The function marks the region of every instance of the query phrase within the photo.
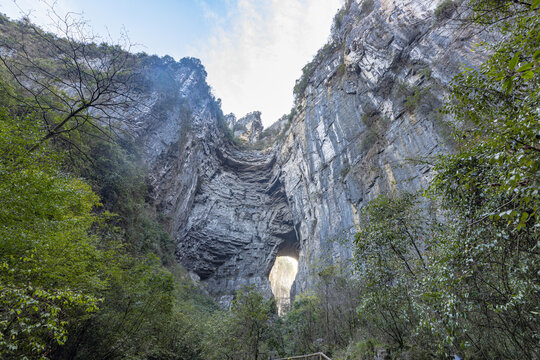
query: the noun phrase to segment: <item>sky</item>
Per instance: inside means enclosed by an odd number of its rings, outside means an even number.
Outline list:
[[[238,118],[254,110],[262,111],[263,123],[267,126],[289,111],[293,104],[293,89],[296,79],[300,77],[302,68],[328,40],[333,17],[344,0],[90,0],[1,0],[0,11],[12,19],[18,19],[24,14],[30,13],[30,17],[36,24],[46,27],[52,22],[48,16],[48,5],[54,1],[56,12],[62,14],[70,12],[81,14],[88,22],[93,31],[104,36],[110,34],[113,40],[119,38],[122,31],[127,32],[130,41],[136,45],[135,50],[160,55],[169,55],[178,60],[187,56],[200,58],[208,73],[208,81],[216,97],[222,99],[222,106],[225,113],[233,112]]]

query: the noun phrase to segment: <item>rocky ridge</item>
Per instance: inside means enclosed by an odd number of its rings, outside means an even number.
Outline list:
[[[241,118],[237,120],[232,122],[229,126],[232,130],[234,136],[239,138],[244,141],[250,143],[255,143],[263,130],[263,126],[261,118],[261,112],[257,111],[254,111]]]

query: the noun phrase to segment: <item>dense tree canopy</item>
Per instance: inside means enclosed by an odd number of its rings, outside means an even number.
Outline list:
[[[363,283],[367,286],[367,297],[378,297],[369,303],[368,315],[394,310],[395,315],[375,322],[390,335],[397,330],[410,335],[407,346],[418,346],[433,354],[448,355],[456,353],[467,358],[533,359],[540,356],[540,289],[539,284],[540,264],[539,237],[540,139],[539,102],[540,37],[539,2],[493,1],[473,1],[465,3],[471,13],[469,19],[473,26],[500,33],[502,41],[492,44],[482,44],[492,55],[477,69],[467,68],[453,80],[449,99],[444,111],[453,115],[457,149],[454,154],[439,157],[435,168],[436,176],[427,194],[441,210],[437,220],[410,215],[420,213],[402,208],[409,201],[401,195],[374,200],[365,210],[366,220],[356,239],[356,249]],[[416,255],[415,240],[425,245],[425,253]],[[391,341],[402,348],[405,344],[394,334]],[[395,264],[405,264],[403,269],[396,268]],[[401,296],[403,301],[391,303]]]
[[[26,22],[12,23],[2,17],[1,46],[17,52],[2,51],[0,68],[0,271],[0,358],[13,359],[113,359],[122,358],[195,359],[200,355],[201,334],[196,327],[215,306],[188,278],[186,272],[172,261],[172,242],[156,214],[146,203],[145,170],[140,159],[138,145],[116,127],[106,126],[115,119],[109,111],[117,111],[128,99],[127,80],[133,70],[127,66],[136,57],[119,48],[106,45],[98,46],[70,36],[60,39]],[[82,23],[64,23],[72,31],[83,31]],[[93,67],[91,62],[100,56],[108,59]],[[63,86],[62,80],[77,88],[72,91]],[[38,52],[49,58],[36,58]]]

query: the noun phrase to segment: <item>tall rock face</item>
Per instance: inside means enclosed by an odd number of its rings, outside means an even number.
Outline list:
[[[345,262],[352,258],[351,246],[346,242],[352,238],[359,221],[359,212],[366,203],[378,195],[401,191],[416,191],[427,185],[431,177],[430,166],[424,160],[450,150],[449,130],[438,110],[443,104],[447,86],[463,62],[474,64],[480,59],[474,58],[470,48],[476,41],[472,31],[456,30],[456,23],[448,19],[434,19],[434,12],[440,2],[424,0],[355,0],[347,2],[344,9],[336,15],[331,43],[322,49],[311,64],[304,69],[304,77],[297,82],[297,112],[288,137],[279,150],[279,160],[282,170],[282,179],[298,233],[299,247],[299,271],[296,282],[296,292],[304,291],[312,285],[312,273],[318,264]]]
[[[293,291],[297,293],[309,289],[314,280],[313,271],[317,265],[351,260],[351,245],[337,239],[351,239],[358,224],[360,208],[377,195],[401,191],[416,191],[427,184],[431,176],[430,165],[415,160],[450,151],[451,145],[443,117],[437,111],[444,101],[446,87],[463,62],[475,65],[482,54],[473,55],[469,48],[477,41],[470,31],[456,30],[456,24],[447,18],[435,20],[433,14],[439,2],[424,0],[350,0],[336,17],[330,44],[324,47],[304,72],[296,87],[297,101],[294,115],[281,119],[279,124],[261,133],[260,113],[255,112],[239,120],[233,115],[222,116],[219,100],[214,99],[205,80],[206,74],[198,60],[185,59],[177,63],[168,59],[146,63],[142,72],[148,85],[148,111],[135,121],[146,150],[146,160],[149,165],[152,202],[168,221],[169,229],[177,244],[176,254],[179,261],[207,286],[208,291],[226,304],[236,290],[245,285],[253,285],[270,296],[269,273],[277,255],[287,255],[299,258],[299,270]],[[265,150],[253,150],[254,146],[239,146],[231,139],[234,126],[247,128],[240,134],[249,143],[265,137],[263,145],[273,144]]]
[[[176,257],[195,277],[205,282],[210,293],[228,304],[236,290],[245,285],[252,285],[271,297],[270,283],[268,277],[277,253],[286,252],[296,244],[296,233],[281,178],[281,171],[274,150],[259,151],[243,149],[236,145],[227,126],[240,124],[248,130],[239,135],[246,136],[249,144],[262,129],[259,111],[238,120],[232,115],[223,116],[219,101],[212,96],[206,81],[206,72],[197,59],[186,59],[176,62],[170,58],[149,57],[142,60],[140,74],[146,111],[130,122],[145,150],[145,159],[150,171],[149,180],[151,201],[166,221],[170,232],[177,244]]]

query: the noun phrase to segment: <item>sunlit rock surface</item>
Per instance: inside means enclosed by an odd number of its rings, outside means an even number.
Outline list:
[[[231,128],[233,131],[233,135],[249,143],[254,143],[262,131],[263,127],[261,117],[261,112],[257,111],[254,111],[239,119],[233,122]]]
[[[438,112],[447,93],[445,88],[463,63],[476,64],[483,54],[471,52],[471,45],[478,42],[474,30],[456,30],[459,25],[450,19],[434,20],[433,13],[439,2],[423,0],[379,1],[353,1],[334,28],[331,36],[333,43],[309,78],[305,94],[297,100],[297,114],[294,118],[287,138],[279,150],[279,161],[282,172],[282,179],[297,231],[300,248],[298,273],[293,292],[299,293],[312,287],[317,266],[352,258],[351,245],[345,241],[336,241],[351,239],[359,222],[359,213],[364,205],[379,194],[387,194],[397,191],[415,191],[427,185],[432,176],[429,162],[414,160],[434,158],[437,154],[450,151],[449,130],[442,120],[450,120]]]

